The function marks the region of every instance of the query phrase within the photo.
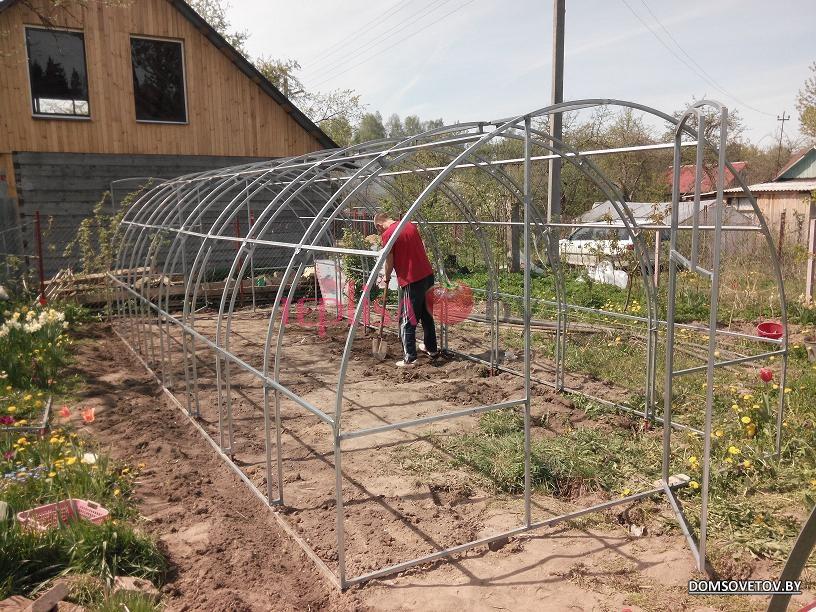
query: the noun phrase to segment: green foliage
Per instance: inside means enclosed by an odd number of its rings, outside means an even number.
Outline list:
[[[43,532],[24,530],[15,522],[0,523],[0,550],[4,551],[0,559],[0,575],[6,578],[0,586],[0,597],[4,598],[16,593],[29,593],[43,583],[56,577],[71,574],[86,574],[97,577],[111,584],[115,575],[136,576],[160,583],[166,574],[167,566],[163,556],[150,538],[137,532],[129,525],[116,521],[109,521],[97,526],[85,521],[78,521]]]
[[[802,132],[816,141],[816,61],[810,66],[811,75],[805,82],[798,93],[796,103]]]
[[[121,222],[126,212],[138,197],[151,186],[150,181],[140,189],[125,196],[114,211],[110,192],[105,192],[100,200],[94,207],[91,215],[82,220],[75,236],[66,246],[63,253],[64,258],[78,254],[82,269],[87,273],[106,272],[112,270],[124,230]]]
[[[189,0],[188,4],[220,34],[224,37],[227,42],[244,55],[248,56],[245,46],[246,41],[249,37],[249,33],[245,30],[241,31],[233,31],[226,13],[230,5],[226,2],[222,0]]]
[[[0,522],[0,575],[6,578],[0,588],[0,598],[15,593],[28,593],[46,581],[64,574],[88,574],[100,578],[110,585],[115,575],[133,575],[160,582],[166,571],[166,562],[151,538],[139,533],[124,521],[136,517],[135,507],[130,498],[137,473],[129,466],[115,462],[74,433],[58,427],[45,437],[7,435],[0,438],[0,495],[14,513],[70,498],[94,500],[111,512],[111,519],[99,526],[83,521],[72,522],[41,532],[24,529],[15,521]]]
[[[357,143],[382,139],[387,136],[385,127],[383,123],[382,115],[378,111],[373,113],[367,113],[363,115],[357,128],[354,134],[353,142]]]

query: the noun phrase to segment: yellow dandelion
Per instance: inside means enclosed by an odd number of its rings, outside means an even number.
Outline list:
[[[751,419],[750,417],[746,415],[747,416],[742,416],[741,419],[740,419],[742,423],[747,425],[747,424],[751,423]]]
[[[698,482],[693,480],[689,481],[689,487],[694,490],[699,489],[700,486]]]
[[[77,459],[75,456],[70,456],[65,459],[65,463],[68,465],[72,465],[76,463]]]
[[[117,497],[120,496],[121,492],[118,488],[113,491],[113,495]]]
[[[719,429],[714,432],[715,437],[719,438],[723,437],[724,433],[723,430]]]
[[[7,413],[12,414],[16,412],[17,410],[16,406],[12,405],[11,405],[7,407]]]
[[[743,467],[748,468],[749,468],[752,466],[752,462],[750,460],[746,459],[742,462]]]
[[[784,393],[786,393],[786,394],[791,392],[792,390],[791,388],[787,387],[784,389]]]
[[[56,472],[52,471],[48,473],[48,477],[51,478],[53,478],[57,476]]]
[[[737,455],[741,454],[741,450],[737,447],[731,445],[728,449],[728,453],[732,455]]]

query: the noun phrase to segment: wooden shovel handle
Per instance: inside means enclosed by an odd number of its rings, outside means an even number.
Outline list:
[[[383,292],[383,311],[381,314],[381,320],[379,328],[379,332],[378,336],[380,340],[382,340],[384,324],[385,319],[386,315],[387,297],[388,293],[388,279],[386,285]]]

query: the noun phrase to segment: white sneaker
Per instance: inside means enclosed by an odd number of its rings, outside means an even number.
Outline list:
[[[403,360],[398,361],[395,363],[396,367],[405,368],[412,368],[416,366],[416,362],[414,361],[410,362],[406,362],[403,358]]]

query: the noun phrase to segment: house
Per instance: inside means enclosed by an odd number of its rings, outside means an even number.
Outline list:
[[[680,166],[680,170],[679,185],[679,189],[681,197],[694,193],[695,189],[695,179],[696,169],[694,164]],[[717,168],[704,165],[700,189],[701,193],[711,192],[716,189],[718,172]],[[747,171],[747,162],[739,161],[732,164],[735,172],[732,172],[730,168],[726,168],[724,172],[724,186],[727,188],[735,184],[737,175],[745,179]],[[673,184],[673,166],[666,171],[664,178],[664,182],[667,187],[667,193],[670,197]]]
[[[627,202],[627,206],[638,225],[669,225],[671,220],[671,202]],[[595,202],[592,208],[575,219],[575,223],[608,223],[612,226],[622,226],[622,221],[610,201]],[[723,226],[752,225],[751,218],[737,210],[734,206],[723,205]],[[734,254],[745,250],[745,242],[738,232],[724,232],[722,246],[724,252]],[[698,221],[700,225],[713,225],[716,208],[716,199],[701,200]],[[694,201],[680,201],[678,209],[678,225],[689,227],[693,224]],[[595,232],[594,239],[603,239],[604,229],[587,230],[589,228],[576,228],[569,238],[574,239],[581,232]],[[664,241],[669,239],[669,230],[661,230],[660,239]],[[680,233],[680,237],[689,235],[687,230]],[[711,233],[703,231],[706,236]],[[644,230],[650,232],[656,230]]]
[[[60,258],[63,247],[114,180],[130,177],[169,177],[262,159],[296,155],[337,146],[183,0],[141,0],[125,3],[85,2],[55,2],[51,0],[0,0],[0,183],[14,210],[0,212],[5,227],[14,219],[23,224],[23,241],[31,245],[30,219],[37,210],[50,224],[46,268],[50,274],[64,265]]]
[[[638,225],[645,225],[656,224],[669,225],[671,212],[671,202],[626,202],[628,207]],[[620,226],[622,222],[611,202],[607,200],[603,202],[595,202],[592,208],[575,219],[575,223],[591,223],[608,222]],[[730,206],[724,206],[723,211],[723,225],[743,225],[751,223],[751,219]],[[713,223],[716,199],[711,199],[701,200],[700,207],[700,224],[709,224]],[[682,227],[692,225],[693,201],[679,201],[678,222]]]
[[[766,220],[776,240],[781,234],[785,241],[807,246],[816,217],[816,146],[796,152],[772,181],[748,186]],[[726,189],[724,194],[727,202],[745,214],[754,215],[749,199],[743,193],[741,188]]]

